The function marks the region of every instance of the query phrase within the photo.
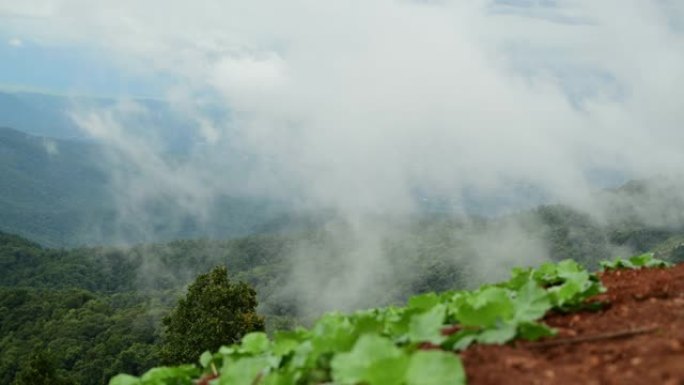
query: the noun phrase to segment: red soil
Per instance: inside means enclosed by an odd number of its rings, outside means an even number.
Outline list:
[[[608,291],[594,299],[606,303],[600,311],[548,315],[544,321],[558,330],[558,335],[547,340],[534,342],[520,341],[511,345],[497,346],[473,346],[461,354],[466,370],[469,385],[521,385],[528,384],[551,385],[609,385],[684,385],[684,263],[671,268],[663,269],[622,270],[601,274],[601,279]]]

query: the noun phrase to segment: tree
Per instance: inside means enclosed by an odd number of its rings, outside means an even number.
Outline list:
[[[34,350],[21,367],[15,378],[13,385],[65,385],[72,384],[68,380],[59,375],[57,372],[55,359],[49,351],[39,350]]]
[[[226,267],[218,266],[208,273],[199,275],[189,288],[185,298],[180,299],[177,305],[163,320],[164,330],[164,340],[160,353],[162,361],[167,364],[176,364],[193,362],[206,350],[216,351],[220,346],[237,342],[246,334],[253,331],[264,331],[264,319],[256,314],[256,291],[244,282],[230,283]]]

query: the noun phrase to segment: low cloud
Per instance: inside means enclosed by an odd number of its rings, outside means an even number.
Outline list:
[[[377,246],[385,232],[367,224],[371,216],[414,214],[423,199],[448,202],[453,212],[467,212],[473,197],[508,197],[513,190],[522,197],[510,201],[562,201],[587,210],[596,210],[595,189],[629,179],[678,172],[684,165],[684,109],[684,34],[681,27],[684,6],[674,1],[579,0],[550,2],[516,1],[372,1],[316,2],[297,0],[282,4],[265,1],[145,2],[122,0],[107,4],[75,0],[62,1],[0,6],[0,16],[10,20],[9,27],[47,43],[52,39],[100,47],[123,66],[170,75],[179,81],[169,92],[169,101],[195,121],[200,142],[180,164],[163,158],[157,138],[126,131],[108,111],[75,112],[75,119],[88,133],[111,146],[136,169],[136,178],[119,178],[121,190],[149,196],[163,192],[189,212],[202,216],[212,198],[240,186],[242,192],[286,199],[301,210],[332,209],[354,229],[344,274],[327,283],[333,286],[367,287],[388,262]],[[482,271],[489,271],[506,252],[506,244],[517,244],[524,253],[544,254],[544,246],[508,228],[500,231],[502,243],[496,246],[483,240],[476,246],[493,259],[479,261]],[[224,167],[235,163],[235,148],[251,159],[248,171],[236,180]],[[218,101],[229,113],[221,120],[206,111],[206,100]],[[121,207],[134,213],[138,194],[127,194]],[[330,286],[331,302],[354,303],[349,298],[336,298]],[[30,26],[37,19],[45,27],[40,31]],[[24,23],[15,15],[32,16]],[[501,211],[520,208],[516,203]]]

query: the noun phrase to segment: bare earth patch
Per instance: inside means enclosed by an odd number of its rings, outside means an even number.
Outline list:
[[[552,338],[535,342],[520,341],[511,345],[497,346],[473,346],[461,354],[466,370],[469,385],[540,384],[605,385],[684,385],[684,263],[667,269],[618,270],[600,274],[601,279],[608,291],[593,300],[606,303],[600,311],[547,315],[545,322],[559,331],[558,335]]]

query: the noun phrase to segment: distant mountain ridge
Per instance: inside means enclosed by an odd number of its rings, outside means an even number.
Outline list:
[[[174,202],[153,202],[148,209],[149,215],[155,218],[156,227],[149,230],[148,238],[143,238],[133,229],[128,231],[117,222],[119,213],[115,193],[111,188],[110,169],[104,147],[93,142],[59,139],[31,135],[11,128],[0,127],[0,230],[22,235],[48,246],[70,246],[90,244],[110,244],[120,242],[135,242],[209,236],[224,237],[242,236],[267,230],[273,230],[272,225],[281,222],[277,227],[285,226],[288,221],[283,221],[284,210],[272,202],[255,198],[228,196],[218,197],[211,211],[211,217],[200,223],[190,215],[178,215]]]
[[[33,134],[61,138],[75,138],[84,137],[82,133],[67,114],[68,101],[65,97],[47,94],[24,92],[6,92],[0,91],[0,126],[12,127]]]
[[[5,127],[0,129],[0,216],[0,229],[11,230],[46,244],[60,245],[62,240],[72,237],[77,244],[78,234],[85,231],[89,224],[88,217],[97,216],[96,212],[111,210],[111,198],[106,190],[107,179],[99,146],[89,143],[63,140],[34,136]]]
[[[104,110],[114,108],[121,103],[121,99],[89,96],[75,96],[51,94],[36,92],[13,92],[0,90],[0,127],[11,127],[17,130],[34,135],[69,140],[90,140],[89,135],[72,119],[72,113],[86,111],[93,109]],[[164,101],[153,99],[139,99],[128,99],[126,103],[134,103],[142,108],[146,113],[136,116],[129,116],[123,124],[144,127],[149,130],[157,130],[162,129],[168,149],[172,151],[183,151],[196,140],[193,135],[193,122],[176,112],[170,104]],[[223,111],[207,111],[215,117],[223,117]]]

